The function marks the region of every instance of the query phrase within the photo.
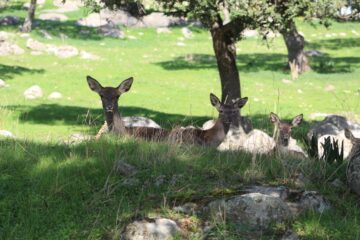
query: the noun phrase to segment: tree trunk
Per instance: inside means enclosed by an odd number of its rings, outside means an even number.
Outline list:
[[[240,79],[238,71],[236,64],[236,47],[234,42],[229,38],[231,37],[226,36],[218,25],[216,25],[211,28],[211,33],[213,42],[213,46],[216,58],[221,81],[222,95],[222,103],[229,103],[233,100],[241,97],[240,83]]]
[[[291,20],[287,29],[283,31],[282,32],[283,37],[288,51],[288,59],[289,65],[293,63],[293,65],[297,71],[298,74],[300,74],[311,69],[307,58],[304,52],[304,43],[305,45],[304,37],[298,33],[295,23]],[[290,66],[293,72],[294,68]]]
[[[35,13],[36,8],[36,4],[37,0],[31,0],[30,3],[29,9],[28,10],[28,14],[21,29],[21,32],[28,33],[26,32],[31,32],[32,28],[32,25]]]

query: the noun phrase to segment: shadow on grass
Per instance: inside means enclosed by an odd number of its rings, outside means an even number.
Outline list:
[[[9,79],[13,78],[14,75],[31,74],[37,74],[46,72],[43,70],[45,69],[32,69],[24,67],[18,66],[12,66],[8,65],[0,64],[0,76],[6,80],[7,79]]]
[[[284,54],[258,53],[252,54],[239,54],[237,57],[237,65],[240,72],[252,72],[267,71],[288,72],[286,64],[287,60],[287,56]],[[325,55],[321,57],[315,57],[311,58],[311,66],[314,71],[322,74],[337,73],[344,73],[351,72],[360,66],[360,57],[333,57]],[[207,69],[217,69],[217,65],[215,57],[213,55],[205,54],[192,54],[174,58],[174,60],[155,63],[166,70],[173,71],[188,69],[188,70]]]
[[[360,38],[353,38],[347,37],[349,38],[338,38],[321,40],[310,42],[306,42],[306,44],[307,48],[312,49],[321,49],[321,48],[334,50],[338,50],[344,48],[349,48],[360,47]]]

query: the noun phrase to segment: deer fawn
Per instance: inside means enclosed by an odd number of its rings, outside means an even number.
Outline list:
[[[121,135],[128,134],[133,136],[138,137],[144,138],[150,140],[160,140],[166,138],[168,135],[168,131],[164,129],[159,128],[145,127],[126,127],[119,112],[118,106],[118,102],[120,95],[130,90],[133,82],[133,78],[132,77],[125,80],[117,87],[103,87],[98,81],[91,77],[87,75],[87,81],[90,89],[99,94],[102,102],[103,107],[106,120],[106,125],[104,125],[100,131],[105,131],[102,129],[107,127],[109,132]]]
[[[349,139],[353,145],[350,153],[348,157],[348,161],[349,160],[346,172],[348,185],[356,194],[360,195],[360,138],[355,138],[351,131],[349,129],[345,129],[345,137]]]
[[[229,128],[231,123],[236,119],[239,123],[238,118],[240,117],[239,113],[239,109],[243,107],[246,103],[248,99],[247,97],[239,99],[234,100],[232,104],[222,104],[218,98],[214,94],[210,94],[210,101],[212,105],[216,108],[219,113],[219,117],[212,128],[206,130],[194,128],[176,128],[171,131],[169,135],[169,138],[171,142],[179,143],[194,144],[206,146],[218,146],[224,139]]]
[[[297,116],[290,122],[282,121],[276,114],[271,112],[270,115],[270,120],[274,125],[275,123],[274,135],[273,137],[276,143],[276,149],[281,152],[284,152],[293,154],[303,158],[303,157],[307,157],[307,154],[303,151],[301,147],[296,144],[296,140],[292,139],[291,136],[291,132],[293,127],[296,127],[303,122],[303,114],[301,114]]]

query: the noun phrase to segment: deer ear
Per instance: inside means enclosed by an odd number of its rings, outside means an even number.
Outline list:
[[[89,86],[91,90],[96,92],[99,93],[100,93],[100,92],[103,88],[99,82],[90,76],[87,76],[87,81]]]
[[[351,141],[352,142],[354,142],[355,138],[351,131],[347,128],[345,128],[345,137]]]
[[[303,119],[303,114],[301,114],[297,116],[292,120],[292,124],[294,128],[295,127],[302,123]]]
[[[270,114],[270,121],[275,124],[276,123],[280,123],[280,119],[277,114],[276,114],[272,112]]]
[[[131,77],[127,79],[122,82],[117,88],[117,89],[120,94],[123,93],[124,93],[130,90],[131,87],[133,82],[133,77]]]
[[[234,106],[238,108],[242,108],[247,102],[248,101],[248,97],[243,97],[245,98],[238,98],[235,100],[234,101]]]
[[[210,101],[212,105],[213,106],[217,109],[219,110],[219,109],[221,105],[221,103],[218,97],[211,93],[210,94]]]

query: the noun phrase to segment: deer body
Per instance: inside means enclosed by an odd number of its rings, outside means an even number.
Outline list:
[[[226,134],[229,129],[232,118],[238,122],[237,116],[240,117],[239,113],[239,109],[245,105],[247,101],[247,98],[237,99],[231,104],[222,104],[218,98],[214,95],[210,93],[210,100],[212,105],[218,110],[220,114],[219,118],[211,128],[205,130],[196,128],[175,128],[170,132],[169,137],[170,142],[174,143],[178,143],[193,144],[205,146],[211,146],[215,147],[219,145],[225,138]]]
[[[347,171],[346,169],[347,182],[352,191],[353,191],[357,194],[360,195],[360,138],[355,138],[354,136],[349,129],[345,129],[345,137],[349,139],[352,143],[352,148],[350,153],[348,157],[349,163],[348,161]]]
[[[118,106],[118,101],[121,94],[126,92],[130,90],[134,78],[125,79],[117,88],[109,87],[102,87],[100,83],[92,77],[88,76],[87,81],[90,89],[96,92],[100,95],[104,111],[105,117],[106,122],[100,130],[96,137],[98,139],[104,131],[108,131],[118,135],[129,135],[142,138],[149,140],[161,140],[166,138],[168,134],[168,131],[164,129],[151,127],[126,127],[124,122],[120,114]]]

